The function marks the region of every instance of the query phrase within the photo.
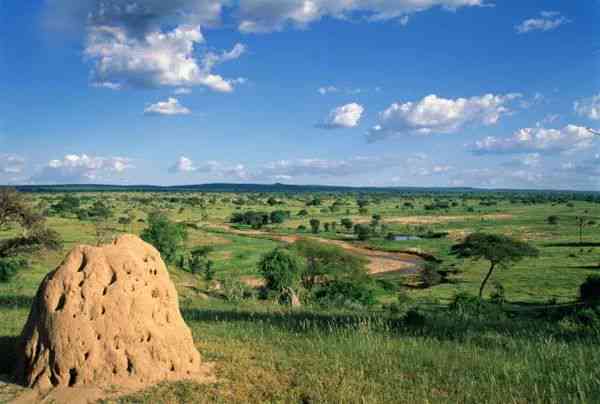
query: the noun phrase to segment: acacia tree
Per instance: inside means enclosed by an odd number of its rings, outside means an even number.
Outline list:
[[[359,283],[366,281],[368,272],[366,267],[367,261],[362,257],[353,254],[338,246],[324,243],[315,240],[305,239],[300,239],[291,245],[291,249],[299,256],[305,260],[305,267],[301,275],[302,283],[305,288],[311,290],[317,283],[322,282],[340,280],[348,280],[355,281]]]
[[[499,267],[503,268],[507,268],[511,265],[527,257],[536,257],[540,254],[537,249],[528,243],[503,235],[480,233],[474,233],[466,237],[464,241],[451,247],[451,253],[460,258],[464,258],[477,260],[482,259],[486,260],[490,262],[490,266],[486,275],[483,280],[479,290],[479,298],[482,298],[484,288],[495,268]]]
[[[20,234],[14,237],[0,240],[0,260],[3,268],[10,268],[9,261],[23,254],[27,254],[32,253],[41,249],[48,249],[57,250],[63,247],[58,233],[45,227],[45,221],[44,217],[34,212],[31,208],[24,196],[13,189],[5,188],[0,188],[0,231],[12,229],[20,232]]]
[[[299,259],[294,253],[287,249],[279,247],[263,255],[258,264],[259,271],[265,279],[267,288],[275,291],[282,292],[286,289],[291,288],[296,289],[298,282],[300,278],[302,265]]]
[[[159,250],[164,260],[169,263],[174,263],[178,257],[180,257],[184,249],[185,242],[188,236],[186,228],[182,224],[171,222],[165,214],[161,212],[152,212],[148,218],[148,227],[142,231],[141,238],[152,245]]]

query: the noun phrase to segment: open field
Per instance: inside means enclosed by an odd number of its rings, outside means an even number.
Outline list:
[[[29,195],[36,209],[48,215],[47,226],[59,232],[64,242],[63,252],[39,253],[10,283],[0,283],[0,342],[1,372],[0,402],[19,394],[22,388],[10,383],[15,342],[25,322],[35,291],[45,274],[56,267],[76,243],[94,244],[121,232],[139,234],[147,225],[148,213],[159,209],[188,229],[187,251],[203,245],[214,246],[208,257],[214,262],[215,281],[223,285],[216,291],[206,279],[171,264],[169,273],[178,290],[182,313],[204,358],[215,363],[218,382],[210,386],[186,382],[165,384],[109,402],[300,402],[307,403],[336,402],[462,402],[471,403],[494,402],[599,402],[600,392],[600,324],[595,318],[586,323],[569,314],[578,309],[578,286],[590,275],[600,273],[600,204],[597,199],[586,200],[584,196],[541,194],[534,203],[531,195],[486,193],[465,195],[395,194],[280,194],[87,192],[75,194],[84,208],[99,200],[109,207],[113,215],[100,225],[70,213],[49,213],[49,208],[65,197],[63,193],[39,193]],[[370,276],[377,280],[376,303],[369,307],[330,307],[309,303],[294,309],[263,298],[252,287],[264,284],[256,265],[265,253],[307,237],[366,258]],[[524,240],[538,248],[541,254],[494,272],[491,282],[499,282],[504,289],[505,303],[477,311],[449,309],[457,293],[476,295],[488,265],[485,261],[460,260],[450,254],[451,246],[473,232],[501,234]],[[276,210],[290,211],[290,217],[279,224],[267,224],[258,229],[229,223],[233,213],[250,211],[269,212]],[[424,288],[417,279],[428,258],[440,261],[441,268],[453,271],[446,281]],[[354,223],[372,223],[372,215],[381,215],[369,239],[361,241],[339,224],[346,217]],[[229,287],[243,283],[246,295],[231,297]],[[404,241],[392,241],[388,234],[421,237]],[[311,233],[310,219],[320,220],[319,232]],[[337,223],[336,230],[323,231],[323,223]],[[370,201],[363,209],[356,205],[359,198]],[[489,299],[494,289],[489,283],[484,296]],[[0,239],[11,237],[13,230],[5,230]],[[547,223],[549,215],[558,217],[556,224]],[[442,200],[448,207],[430,208]],[[118,223],[125,216],[132,218],[130,223]],[[581,229],[577,217],[586,218]]]

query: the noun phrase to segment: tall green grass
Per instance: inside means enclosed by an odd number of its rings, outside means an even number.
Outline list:
[[[216,385],[199,386],[184,383],[164,385],[118,400],[122,402],[225,402],[404,403],[504,403],[517,402],[546,403],[595,402],[600,396],[600,373],[598,369],[600,334],[598,330],[554,324],[541,320],[514,321],[509,319],[488,321],[481,318],[465,318],[445,312],[426,314],[424,323],[413,324],[381,315],[334,312],[290,311],[261,306],[235,307],[227,305],[196,306],[183,309],[184,317],[191,327],[206,360],[214,360],[219,381]]]

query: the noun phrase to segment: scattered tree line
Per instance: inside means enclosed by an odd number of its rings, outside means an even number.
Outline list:
[[[233,213],[230,219],[230,223],[245,225],[249,226],[254,229],[259,229],[268,224],[280,224],[291,217],[291,211],[276,210],[269,213],[252,211],[238,212]]]

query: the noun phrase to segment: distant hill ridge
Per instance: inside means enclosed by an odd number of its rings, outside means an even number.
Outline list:
[[[588,194],[600,194],[598,191],[541,190],[515,189],[487,189],[467,187],[364,187],[318,185],[294,185],[277,183],[273,184],[247,184],[225,183],[209,183],[207,184],[200,184],[169,186],[147,185],[121,185],[87,184],[41,185],[18,185],[13,187],[22,192],[219,192],[242,193],[365,193],[478,193],[504,192],[537,193],[542,192]]]

